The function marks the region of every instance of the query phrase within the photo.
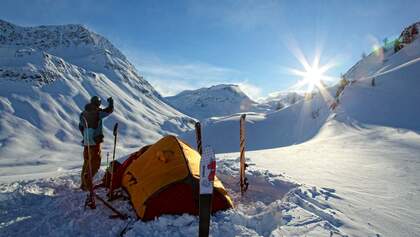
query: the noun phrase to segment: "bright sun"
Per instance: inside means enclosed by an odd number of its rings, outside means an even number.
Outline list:
[[[292,73],[293,74],[298,76],[302,78],[296,85],[297,87],[302,88],[306,87],[306,92],[310,92],[314,90],[315,88],[319,88],[323,86],[322,80],[326,80],[328,81],[333,79],[333,78],[325,74],[332,66],[331,64],[327,64],[325,65],[319,66],[319,61],[316,59],[312,65],[310,65],[305,61],[306,62],[301,62],[303,67],[304,67],[304,70],[291,69]]]
[[[329,62],[324,65],[320,65],[320,53],[316,54],[312,63],[313,64],[309,64],[307,59],[304,55],[300,50],[300,49],[296,47],[292,51],[295,56],[298,60],[303,68],[303,70],[293,69],[289,69],[290,73],[301,78],[293,87],[297,90],[305,90],[306,92],[310,92],[317,88],[323,88],[323,81],[332,81],[337,79],[326,74],[328,70],[335,66],[335,63]]]
[[[316,87],[320,87],[321,85],[321,80],[326,77],[324,74],[326,70],[325,68],[320,68],[316,65],[313,65],[308,68],[302,73],[303,79],[303,83],[307,85],[307,91],[311,91]]]

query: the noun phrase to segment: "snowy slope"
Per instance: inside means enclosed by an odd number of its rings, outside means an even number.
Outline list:
[[[175,108],[184,113],[200,120],[207,118],[218,116],[223,116],[241,112],[258,111],[264,111],[265,109],[259,107],[258,103],[252,100],[240,89],[238,85],[228,85],[222,84],[220,85],[212,86],[208,88],[202,88],[195,90],[190,90],[184,91],[174,96],[166,97],[165,100]]]
[[[321,94],[317,94],[310,100],[302,100],[293,105],[276,112],[268,113],[247,113],[247,129],[248,149],[254,150],[272,148],[291,145],[306,141],[316,135],[319,130],[324,124],[330,114],[329,106],[334,98],[325,99]],[[212,118],[205,121],[203,132],[204,142],[208,145],[212,145],[220,153],[237,151],[239,144],[239,125],[238,121],[240,114],[235,114],[217,118]],[[193,131],[182,136],[189,142],[194,142],[195,136]],[[333,87],[328,89],[331,93],[337,88]],[[220,139],[220,134],[223,134],[224,139]]]
[[[420,196],[419,171],[420,137],[419,133],[384,127],[375,127],[363,128],[349,125],[332,120],[325,125],[316,137],[307,142],[297,145],[279,148],[246,152],[248,162],[260,168],[269,170],[275,174],[282,174],[295,181],[304,184],[321,193],[325,192],[325,188],[334,192],[324,196],[313,195],[315,200],[323,202],[323,205],[317,205],[313,212],[325,219],[324,213],[318,210],[329,210],[335,213],[331,216],[337,220],[334,225],[339,230],[349,236],[395,236],[408,237],[419,236],[420,230]],[[239,154],[219,154],[219,159],[226,161],[236,160]],[[250,187],[259,184],[250,181]]]
[[[303,101],[272,114],[248,114],[246,129],[248,150],[247,157],[259,168],[286,175],[292,179],[313,186],[317,190],[323,187],[333,188],[335,197],[328,199],[325,206],[336,211],[335,217],[340,221],[339,230],[351,236],[419,236],[420,202],[419,170],[420,166],[420,124],[416,118],[420,116],[420,41],[419,39],[395,53],[372,54],[355,65],[345,76],[352,81],[339,97],[339,104],[335,110],[330,110],[329,106],[335,93],[333,88],[324,91],[310,100]],[[209,120],[203,129],[204,143],[215,147],[218,152],[230,152],[239,150],[239,115]],[[238,153],[218,155],[221,160],[236,160]],[[193,134],[186,134],[184,138],[192,142]],[[375,77],[375,87],[370,83]],[[317,116],[312,116],[314,111],[318,111]]]
[[[137,148],[141,145],[151,143],[165,134],[181,132],[191,128],[190,118],[182,114],[163,102],[161,97],[148,82],[141,77],[133,66],[109,41],[79,25],[24,27],[23,28],[0,20],[0,176],[19,175],[27,172],[31,166],[37,166],[36,173],[77,167],[81,165],[80,133],[77,126],[79,114],[92,95],[99,95],[106,104],[106,98],[113,96],[115,103],[115,112],[105,122],[105,134],[104,153],[111,150],[112,135],[111,130],[115,122],[120,122],[120,146],[118,152],[124,153]]]

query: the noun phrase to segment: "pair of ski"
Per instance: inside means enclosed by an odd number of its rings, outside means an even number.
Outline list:
[[[209,236],[210,223],[210,219],[212,207],[213,183],[215,175],[216,169],[216,163],[215,156],[214,152],[212,148],[208,146],[203,150],[202,146],[201,125],[198,121],[195,125],[196,135],[197,149],[202,157],[200,161],[200,186],[199,209],[199,237],[205,237]],[[248,166],[245,161],[245,122],[246,114],[242,114],[240,120],[240,187],[242,197],[247,190],[249,185],[248,180],[245,176],[245,171]]]
[[[88,178],[90,181],[91,185],[89,185],[89,193],[86,199],[85,203],[84,208],[89,207],[92,209],[96,209],[96,200],[99,200],[101,202],[114,213],[114,214],[109,217],[114,218],[119,218],[124,220],[128,218],[127,215],[119,211],[115,208],[109,203],[95,193],[94,189],[92,173],[91,155],[90,148],[89,139],[87,139],[88,145],[87,143],[88,155]],[[116,144],[117,140],[118,130],[118,123],[116,123],[113,130],[114,140],[113,158],[113,162],[115,161]],[[114,164],[113,164],[111,174],[111,183],[109,192],[109,196],[112,201],[113,195],[113,184],[112,186],[113,178],[113,170]],[[84,123],[85,128],[84,132],[89,133],[88,127],[88,123],[85,117],[82,116]],[[90,136],[85,136],[83,137],[87,138]]]
[[[207,146],[204,150],[204,155],[203,153],[201,133],[201,124],[197,121],[195,125],[196,134],[197,150],[201,154],[200,166],[199,173],[200,171],[199,194],[199,237],[206,237],[209,235],[210,219],[212,207],[213,185],[214,178],[216,169],[216,165],[215,156],[213,151],[211,147]]]

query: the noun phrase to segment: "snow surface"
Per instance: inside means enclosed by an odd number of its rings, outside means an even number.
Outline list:
[[[107,218],[112,213],[99,203],[95,210],[83,210],[83,204],[86,194],[78,189],[79,183],[79,171],[71,171],[63,175],[40,179],[0,184],[0,227],[2,236],[151,236],[196,236],[198,231],[198,218],[190,215],[170,216],[163,216],[153,221],[145,222],[138,221],[135,217],[135,213],[128,201],[118,200],[113,202],[114,206],[129,215],[129,219],[125,221]],[[325,201],[331,198],[338,198],[334,193],[333,189],[325,188],[318,190],[291,182],[281,175],[273,174],[266,170],[262,170],[251,164],[248,174],[252,183],[259,185],[251,186],[246,196],[241,199],[237,184],[239,167],[237,158],[233,160],[219,160],[219,166],[218,175],[224,182],[229,192],[238,204],[235,209],[217,213],[212,217],[210,236],[298,236],[302,235],[313,236],[344,236],[338,228],[343,224],[334,216],[336,212],[328,207]],[[99,195],[104,196],[104,191],[100,190]]]

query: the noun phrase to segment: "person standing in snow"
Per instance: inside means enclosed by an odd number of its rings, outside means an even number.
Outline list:
[[[82,134],[83,138],[84,151],[83,152],[84,161],[82,170],[81,175],[81,189],[87,191],[92,187],[92,181],[89,177],[89,156],[91,160],[91,174],[92,179],[98,171],[100,167],[101,159],[101,148],[100,144],[102,143],[104,138],[102,120],[113,112],[114,109],[112,96],[107,99],[108,103],[108,107],[104,109],[100,108],[101,103],[101,99],[97,96],[93,96],[90,101],[85,107],[85,110],[80,114],[79,129]]]

